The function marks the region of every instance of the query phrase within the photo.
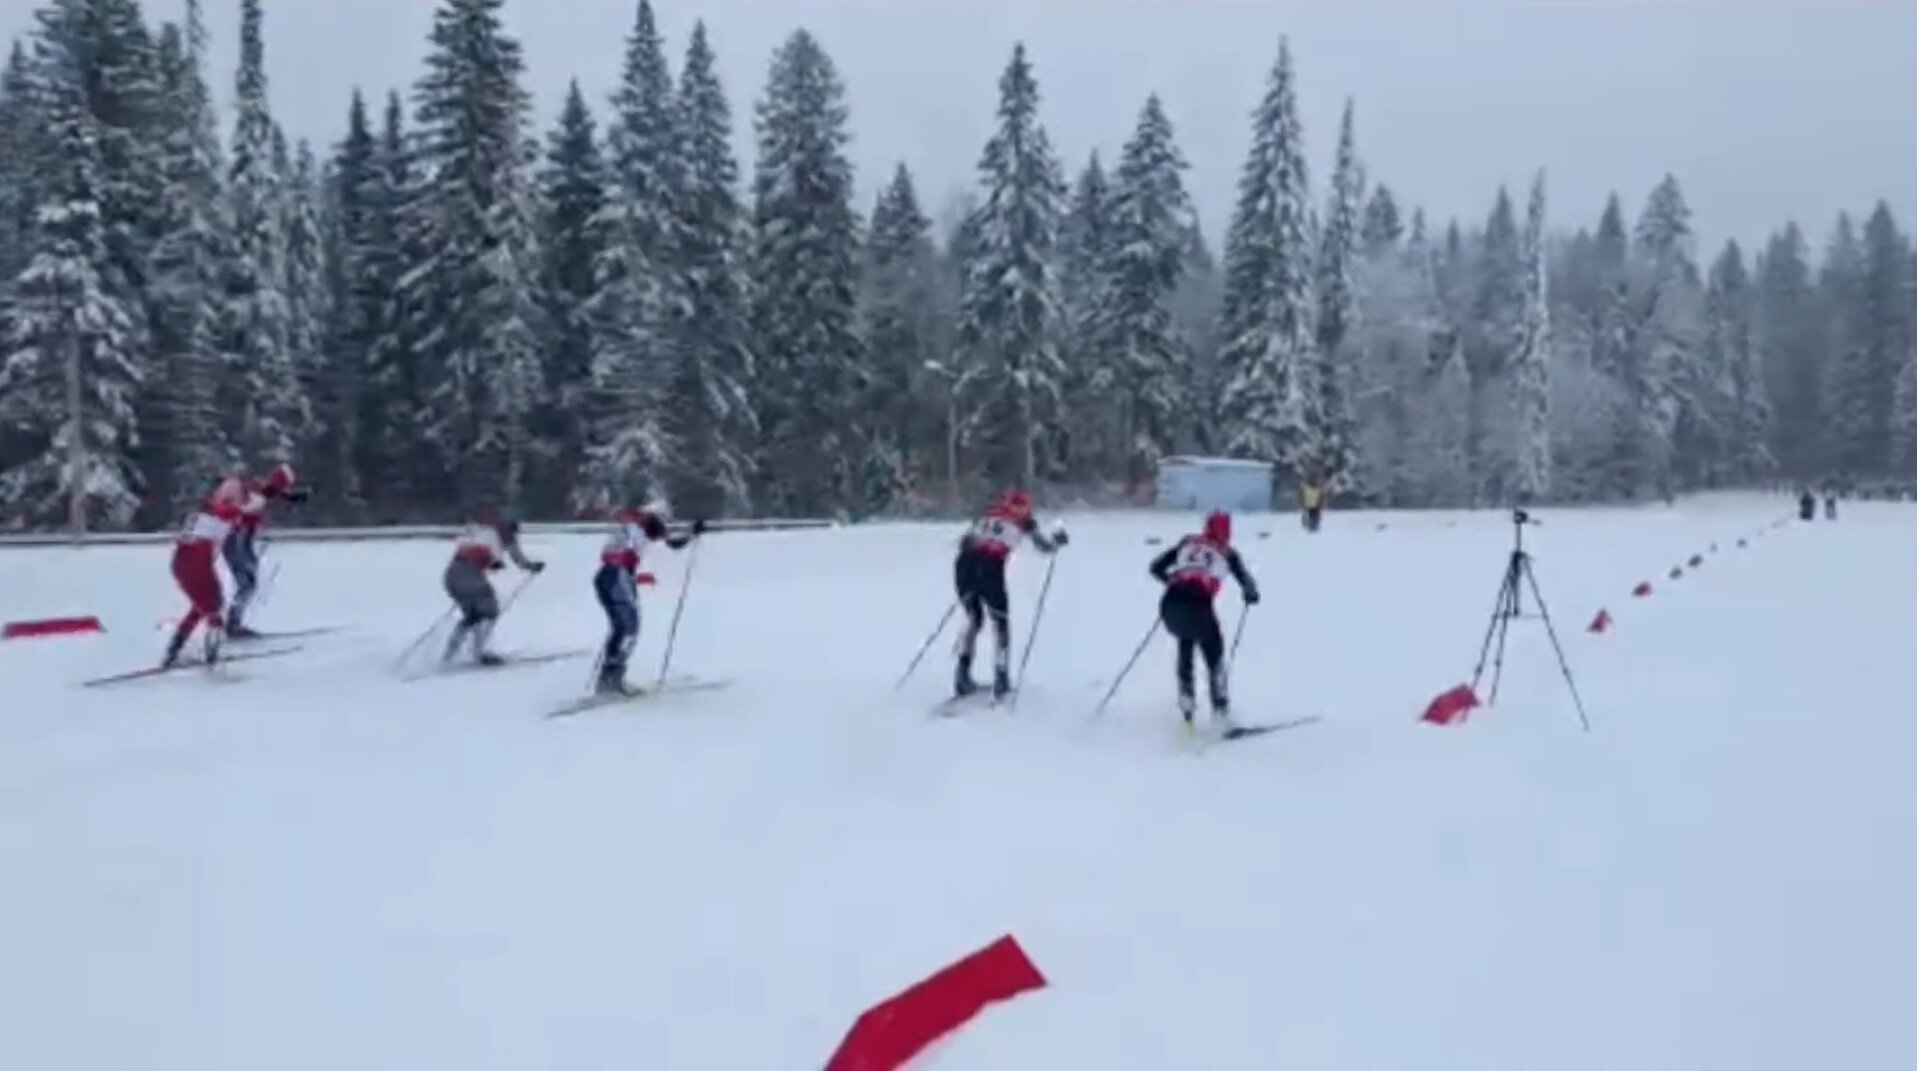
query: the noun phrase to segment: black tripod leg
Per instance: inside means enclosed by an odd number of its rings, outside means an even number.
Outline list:
[[[1493,658],[1493,643],[1495,639],[1495,658],[1493,666],[1491,693],[1486,702],[1494,701],[1500,680],[1509,624],[1519,611],[1516,563],[1515,558],[1502,580],[1471,683],[1472,692],[1477,692],[1487,661]]]
[[[1553,623],[1543,599],[1535,574],[1526,559],[1524,563],[1524,573],[1539,609],[1539,614],[1545,625],[1548,636],[1553,647],[1562,673],[1574,702],[1582,728],[1586,732],[1590,732],[1590,723],[1565,655],[1556,633]]]

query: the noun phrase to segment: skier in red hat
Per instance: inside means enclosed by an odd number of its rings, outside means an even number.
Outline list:
[[[1219,510],[1208,515],[1201,534],[1186,536],[1151,562],[1150,573],[1166,586],[1160,603],[1160,618],[1178,644],[1176,668],[1179,711],[1190,727],[1195,709],[1193,649],[1201,650],[1208,669],[1209,691],[1214,719],[1222,724],[1229,724],[1229,699],[1223,635],[1213,602],[1227,577],[1237,580],[1247,605],[1256,605],[1260,598],[1258,587],[1231,543],[1231,515]]]
[[[1031,496],[1023,489],[1011,489],[999,496],[962,538],[954,566],[956,594],[969,619],[958,646],[954,688],[956,696],[963,697],[979,690],[970,673],[977,639],[987,611],[991,614],[995,637],[993,698],[1002,698],[1011,691],[1009,603],[1005,575],[1007,560],[1027,535],[1042,552],[1053,553],[1070,541],[1062,524],[1048,534],[1041,531],[1033,514]]]

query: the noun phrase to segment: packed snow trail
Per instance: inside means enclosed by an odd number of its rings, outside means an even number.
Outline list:
[[[390,662],[442,609],[439,543],[278,545],[279,580],[254,617],[264,630],[347,624],[292,656],[233,667],[233,683],[191,674],[85,691],[75,681],[151,661],[178,606],[160,547],[0,552],[0,617],[98,612],[105,636],[0,644],[0,859],[0,1066],[201,1071],[565,1067],[724,1070],[818,1066],[864,1007],[1000,933],[1015,932],[1052,985],[987,1013],[923,1060],[942,1071],[1115,1067],[1520,1069],[1896,1067],[1917,1063],[1901,1019],[1917,871],[1902,849],[1917,832],[1903,621],[1917,594],[1907,537],[1917,508],[1852,503],[1838,523],[1789,524],[1737,551],[1734,542],[1788,511],[1781,498],[1631,510],[1549,511],[1526,540],[1595,725],[1581,734],[1540,626],[1514,623],[1500,702],[1453,730],[1414,723],[1427,699],[1469,675],[1510,543],[1502,515],[1338,515],[1311,538],[1290,518],[1240,518],[1239,542],[1267,597],[1250,621],[1233,684],[1244,721],[1321,714],[1323,723],[1192,756],[1175,730],[1169,642],[1152,646],[1103,719],[1088,716],[1154,613],[1147,538],[1183,535],[1196,517],[1074,517],[1018,712],[929,717],[950,683],[949,633],[903,690],[890,686],[949,598],[953,525],[709,537],[681,629],[672,673],[732,679],[732,686],[547,720],[540,714],[583,691],[589,659],[400,684]],[[595,541],[532,540],[551,566],[500,624],[498,649],[550,650],[595,645],[604,625],[589,588]],[[634,683],[655,673],[684,555],[654,553]],[[1043,564],[1022,554],[1011,569],[1015,640],[1022,646]],[[1674,583],[1665,570],[1715,541],[1721,551]],[[1581,632],[1600,605],[1619,618],[1609,636]]]

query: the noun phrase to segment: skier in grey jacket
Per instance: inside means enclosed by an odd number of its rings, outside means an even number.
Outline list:
[[[500,665],[504,660],[487,647],[491,632],[500,612],[498,597],[487,574],[504,568],[508,559],[519,568],[535,573],[542,571],[545,563],[528,559],[518,543],[519,522],[501,517],[494,509],[480,509],[459,538],[443,578],[444,587],[462,615],[447,644],[442,661],[451,662],[470,635],[475,658],[481,665]]]

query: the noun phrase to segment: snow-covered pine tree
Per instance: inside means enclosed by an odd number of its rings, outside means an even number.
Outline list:
[[[1111,190],[1111,238],[1103,274],[1101,327],[1109,350],[1105,356],[1117,374],[1116,440],[1121,452],[1112,459],[1129,487],[1150,481],[1161,458],[1176,451],[1190,402],[1190,362],[1185,340],[1176,331],[1171,304],[1184,271],[1194,211],[1180,174],[1187,166],[1175,143],[1173,129],[1157,95],[1149,96],[1132,135],[1125,145]]]
[[[902,163],[879,196],[871,219],[865,253],[861,311],[869,364],[868,391],[862,406],[867,414],[871,439],[860,504],[861,513],[871,515],[893,509],[911,486],[910,473],[927,471],[929,460],[951,477],[947,436],[939,435],[947,416],[941,394],[949,386],[932,374],[926,362],[938,359],[940,267],[928,217],[922,212],[910,171]]]
[[[1183,246],[1185,266],[1172,301],[1174,330],[1185,342],[1189,356],[1187,375],[1186,405],[1179,419],[1176,440],[1187,448],[1205,452],[1217,450],[1215,417],[1223,382],[1219,361],[1219,319],[1224,275],[1196,217],[1185,235]]]
[[[976,370],[977,445],[985,455],[987,476],[999,484],[1030,485],[1041,471],[1040,445],[1059,419],[1063,370],[1057,347],[1060,324],[1057,279],[1053,265],[1065,186],[1060,166],[1038,117],[1039,89],[1024,47],[1019,43],[999,82],[998,127],[984,149],[979,166],[983,199],[975,215],[977,246],[969,260],[959,323],[960,341],[970,366]]]
[[[844,87],[829,56],[809,32],[799,29],[777,49],[756,115],[757,155],[753,185],[752,314],[757,362],[753,384],[763,435],[759,468],[764,490],[760,507],[789,516],[831,516],[853,505],[875,432],[866,427],[867,354],[858,330],[859,220],[851,202],[854,174],[845,150],[850,139]]]
[[[1755,328],[1773,413],[1770,449],[1782,475],[1800,483],[1811,478],[1818,468],[1814,458],[1821,452],[1818,414],[1822,409],[1820,364],[1821,342],[1816,336],[1816,304],[1807,244],[1800,228],[1794,222],[1771,234],[1755,261]]]
[[[1435,336],[1441,331],[1440,308],[1434,279],[1433,254],[1420,216],[1405,243],[1381,243],[1358,259],[1355,282],[1367,310],[1347,340],[1347,347],[1361,359],[1354,365],[1353,397],[1358,433],[1354,445],[1358,453],[1356,467],[1368,476],[1367,488],[1374,500],[1387,505],[1416,505],[1426,503],[1431,492],[1417,483],[1416,460],[1410,457],[1416,427],[1428,416],[1416,402],[1429,389]]]
[[[543,410],[537,423],[540,438],[552,450],[552,464],[543,467],[535,486],[533,506],[541,513],[556,514],[583,469],[589,440],[577,415],[585,410],[592,394],[593,334],[590,316],[600,263],[607,253],[610,220],[605,210],[612,185],[591,111],[575,79],[570,85],[556,128],[549,134],[540,179],[541,199],[542,299],[549,336],[545,343],[552,404]]]
[[[1379,257],[1396,252],[1400,242],[1405,236],[1405,226],[1395,197],[1388,187],[1381,183],[1376,185],[1365,207],[1362,231],[1362,245],[1366,256]]]
[[[1471,313],[1464,325],[1465,353],[1473,387],[1472,469],[1479,481],[1478,494],[1485,502],[1508,502],[1514,493],[1519,433],[1512,404],[1514,363],[1521,341],[1526,268],[1515,210],[1507,189],[1501,184],[1476,251],[1478,255],[1472,269]]]
[[[1237,203],[1225,245],[1226,281],[1221,317],[1221,365],[1226,378],[1220,415],[1225,451],[1233,456],[1271,461],[1286,473],[1299,474],[1319,448],[1313,440],[1315,387],[1311,374],[1315,366],[1309,196],[1303,141],[1288,43],[1282,42],[1265,95],[1253,115],[1252,146],[1240,178]]]
[[[24,43],[16,37],[0,80],[0,309],[4,308],[5,289],[30,260],[38,232],[35,218],[39,202],[38,179],[48,170],[47,156],[50,151],[43,123],[39,119],[39,102],[32,68]],[[0,310],[0,325],[4,325],[4,312]]]
[[[665,331],[669,362],[665,429],[681,452],[668,470],[667,483],[677,509],[689,515],[715,515],[727,510],[743,512],[751,509],[752,446],[760,434],[749,387],[754,375],[754,356],[748,344],[746,283],[742,265],[743,218],[737,191],[739,168],[731,148],[731,111],[715,69],[715,60],[703,22],[696,24],[688,48],[675,109],[678,155],[671,203],[673,215]]]
[[[378,137],[373,128],[363,95],[355,88],[349,104],[347,134],[334,150],[329,177],[327,285],[329,316],[326,350],[328,357],[326,377],[315,398],[327,431],[324,457],[315,459],[323,473],[322,494],[350,519],[362,519],[370,492],[380,486],[386,470],[399,467],[386,461],[378,441],[382,422],[374,405],[382,393],[375,356],[385,331],[396,257],[391,229],[392,203]]]
[[[1360,310],[1355,274],[1362,240],[1363,170],[1355,149],[1354,104],[1348,97],[1344,109],[1327,213],[1319,240],[1317,267],[1317,332],[1318,350],[1316,426],[1313,437],[1317,444],[1312,466],[1317,481],[1334,483],[1343,492],[1361,497],[1367,495],[1364,472],[1358,467],[1355,440],[1358,434],[1351,399],[1361,353],[1346,345],[1359,320]]]
[[[515,509],[523,504],[529,466],[535,459],[531,422],[543,396],[538,252],[530,165],[536,146],[528,130],[530,99],[521,84],[523,61],[519,42],[504,31],[499,12],[504,0],[442,0],[435,13],[426,73],[415,86],[415,132],[421,185],[409,203],[411,237],[427,257],[408,271],[411,312],[427,330],[418,341],[418,358],[429,383],[420,429],[439,452],[456,495],[496,497]]]
[[[284,291],[286,239],[273,147],[277,127],[268,111],[261,0],[241,0],[240,63],[236,79],[236,121],[229,155],[227,183],[229,236],[223,335],[227,367],[221,408],[243,465],[258,467],[296,458],[302,432],[312,416],[291,344],[290,308]]]
[[[1888,205],[1880,200],[1866,222],[1856,253],[1833,253],[1833,299],[1844,342],[1832,351],[1837,360],[1830,370],[1830,397],[1836,473],[1851,479],[1879,476],[1888,470],[1891,454],[1891,407],[1896,379],[1909,355],[1911,333],[1906,285],[1908,249]]]
[[[1769,453],[1771,416],[1755,322],[1755,290],[1740,245],[1733,241],[1727,243],[1710,270],[1705,301],[1705,336],[1703,366],[1718,371],[1725,395],[1721,402],[1724,440],[1720,445],[1721,462],[1713,474],[1719,484],[1751,486],[1771,475],[1775,468]]]
[[[1541,170],[1532,182],[1521,246],[1523,270],[1521,316],[1517,349],[1513,356],[1512,391],[1515,467],[1511,493],[1518,503],[1543,501],[1552,490],[1550,423],[1550,374],[1553,363],[1545,241],[1545,180]]]
[[[1054,448],[1058,461],[1075,480],[1098,480],[1116,474],[1114,456],[1121,453],[1109,418],[1116,402],[1120,373],[1112,354],[1109,334],[1102,319],[1109,305],[1104,293],[1113,245],[1112,191],[1098,152],[1094,149],[1074,184],[1069,204],[1060,221],[1057,248],[1060,313],[1060,360],[1064,370],[1062,388],[1067,396],[1084,400],[1088,404],[1070,407],[1057,423]]]
[[[667,474],[680,466],[664,422],[666,402],[675,374],[668,343],[664,285],[673,255],[673,210],[680,146],[671,73],[649,1],[640,0],[626,44],[619,88],[614,92],[607,134],[609,185],[602,224],[607,239],[594,272],[594,291],[585,311],[591,350],[589,391],[584,403],[586,439],[584,463],[574,490],[574,505],[584,510],[604,510],[664,491]]]
[[[1679,422],[1699,419],[1695,400],[1684,395],[1684,384],[1694,379],[1702,326],[1702,293],[1694,252],[1689,210],[1675,177],[1667,175],[1653,191],[1638,222],[1636,238],[1641,260],[1633,304],[1640,315],[1635,329],[1633,410],[1637,419],[1633,439],[1638,489],[1648,486],[1667,501],[1677,490],[1676,454]]]
[[[135,403],[145,377],[134,300],[113,284],[114,266],[103,209],[102,123],[89,105],[88,81],[100,73],[87,65],[91,54],[73,27],[43,13],[44,25],[34,44],[38,113],[59,170],[43,176],[33,257],[12,287],[5,360],[0,360],[0,426],[20,448],[20,458],[0,475],[0,506],[17,521],[50,527],[62,519],[82,528],[96,513],[109,524],[125,524],[140,503],[141,485],[133,454],[139,445]]]
[[[321,218],[325,196],[319,168],[309,144],[302,140],[288,153],[283,135],[275,128],[275,152],[276,186],[285,254],[281,264],[281,291],[286,295],[288,352],[299,382],[299,393],[307,414],[297,439],[300,456],[306,457],[327,451],[326,436],[333,432],[325,424],[326,407],[316,402],[327,388],[328,364],[325,342],[332,315],[326,283],[327,269]]]
[[[157,241],[151,257],[149,286],[154,375],[146,392],[158,417],[149,429],[148,485],[151,496],[165,507],[165,517],[181,516],[214,479],[237,464],[216,402],[225,367],[220,347],[220,319],[223,307],[222,269],[226,262],[222,153],[215,110],[204,74],[206,32],[199,0],[188,0],[184,27],[167,25],[160,38],[159,59],[162,88],[161,132],[157,160],[163,192]]]
[[[415,290],[406,284],[411,267],[425,263],[429,254],[414,206],[421,188],[400,93],[389,90],[362,199],[367,207],[367,237],[355,257],[360,314],[369,337],[359,395],[359,468],[362,493],[377,517],[394,520],[434,517],[450,502],[450,489],[432,446],[419,435],[425,392],[431,380],[420,359],[421,343],[433,325],[424,323],[414,310]]]

